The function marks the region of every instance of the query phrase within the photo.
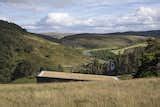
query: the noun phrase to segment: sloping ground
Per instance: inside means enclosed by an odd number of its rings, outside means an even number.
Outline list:
[[[4,57],[8,56],[6,55],[11,55],[11,59],[14,58],[12,61],[14,60],[18,61],[19,60],[25,59],[29,60],[34,61],[37,63],[39,63],[43,66],[52,66],[60,64],[63,65],[68,65],[70,66],[79,64],[84,62],[88,60],[88,58],[84,56],[83,56],[81,51],[77,49],[73,49],[68,47],[66,47],[58,43],[49,41],[40,37],[35,36],[34,34],[30,34],[30,33],[23,29],[19,26],[15,24],[6,22],[4,21],[0,21],[0,40],[1,38],[0,44],[1,44],[0,48],[1,52],[0,53],[0,58],[3,57],[1,54],[5,54]]]
[[[32,71],[36,72],[40,70],[41,69],[55,69],[58,65],[65,66],[71,66],[78,65],[87,61],[89,59],[85,56],[83,56],[81,50],[75,49],[68,47],[65,46],[58,43],[52,42],[37,36],[26,31],[26,30],[15,24],[0,20],[0,82],[10,82],[12,77],[12,75],[15,70],[15,67],[19,69],[19,65],[17,65],[23,62],[22,66],[24,67],[20,67],[21,68],[27,70],[25,69],[29,69]],[[25,68],[27,65],[27,63],[30,67]]]
[[[88,34],[84,35],[83,34],[76,36],[77,35],[73,36],[70,36],[64,37],[61,41],[62,44],[78,48],[96,49],[99,48],[111,48],[109,49],[116,48],[120,48],[132,45],[143,42],[149,38],[147,37],[139,36],[127,35],[129,36],[120,35],[116,36],[116,35],[98,36],[99,35],[86,35]]]
[[[35,49],[34,53],[42,58],[44,60],[41,62],[46,62],[42,64],[46,65],[50,65],[49,66],[61,64],[63,66],[71,66],[80,64],[85,62],[89,60],[87,57],[83,56],[81,51],[77,49],[73,49],[69,47],[66,47],[58,43],[48,41],[48,40],[43,39],[39,37],[33,36],[35,35],[29,35],[31,36],[26,36],[26,39],[29,43],[33,45]]]
[[[141,79],[133,80],[117,81],[111,80],[105,81],[83,82],[58,83],[48,84],[33,84],[5,85],[0,85],[0,106],[3,107],[160,107],[160,79],[158,78],[153,78],[151,79]]]
[[[118,78],[110,76],[95,75],[85,74],[71,73],[57,72],[46,71],[42,71],[38,76],[39,77],[46,77],[51,78],[66,79],[79,80],[94,81],[105,81],[113,79],[118,80]]]

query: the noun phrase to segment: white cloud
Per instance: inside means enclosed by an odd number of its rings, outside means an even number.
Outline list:
[[[73,0],[44,0],[46,1],[42,0],[0,0],[0,3],[8,4],[17,8],[24,9],[30,9],[34,10],[38,11],[36,10],[40,11],[50,7],[51,8],[62,8],[69,5],[71,3],[72,3]]]
[[[32,25],[23,25],[26,29],[30,30],[30,29],[34,30],[38,29],[38,26]]]
[[[48,15],[39,22],[40,23],[44,25],[45,24],[49,26],[53,26],[51,25],[55,26],[56,25],[63,26],[67,26],[65,27],[69,26],[84,25],[88,25],[92,23],[92,19],[81,19],[71,15],[67,13],[49,13]]]
[[[9,18],[4,16],[0,16],[0,20],[10,21],[10,19]]]
[[[72,32],[77,32],[75,31],[82,32],[103,32],[101,33],[108,32],[124,31],[133,30],[145,30],[160,29],[160,9],[156,8],[144,7],[140,7],[137,9],[135,9],[135,11],[131,13],[119,16],[114,15],[108,16],[110,15],[92,16],[94,17],[83,18],[83,19],[76,16],[72,15],[68,13],[62,13],[64,12],[58,13],[50,13],[44,18],[40,20],[37,24],[37,26],[41,26],[41,28],[47,28],[53,31],[56,30],[62,31],[66,30]]]
[[[76,19],[68,14],[69,13],[52,13],[48,14],[49,15],[45,18],[46,20],[44,21],[48,24],[54,24],[68,26],[74,25],[78,23],[79,21],[80,20]]]
[[[155,16],[157,12],[157,11],[154,10],[150,8],[146,7],[141,7],[137,9],[137,15],[147,16],[150,15],[148,16],[152,15],[150,16]]]
[[[142,26],[140,27],[148,26],[149,29],[149,26],[151,30],[154,25],[154,29],[157,25],[157,29],[159,26],[160,16],[159,12],[160,14],[160,9],[154,8],[145,7],[141,7],[139,8],[135,11],[135,13],[130,14],[123,16],[120,18],[118,23],[122,25],[123,26],[129,26],[133,27],[132,26],[136,28],[135,26]]]

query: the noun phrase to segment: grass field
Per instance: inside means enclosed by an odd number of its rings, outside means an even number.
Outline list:
[[[112,79],[110,80],[105,81],[89,82],[77,82],[63,83],[41,84],[33,84],[5,85],[0,85],[0,107],[160,107],[160,78],[154,78],[150,79],[145,79],[116,81]]]

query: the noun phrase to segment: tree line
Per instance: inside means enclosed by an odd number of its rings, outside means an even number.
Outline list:
[[[134,78],[147,77],[156,76],[160,76],[160,44],[159,40],[152,39],[148,39],[146,42],[148,43],[147,47],[138,47],[131,49],[125,50],[124,54],[122,54],[116,55],[108,51],[103,50],[103,51],[92,53],[92,54],[95,58],[93,61],[87,64],[84,64],[79,67],[79,72],[83,73],[92,74],[112,75],[118,75],[131,74]],[[110,60],[115,64],[115,69],[113,70],[109,70],[110,66],[109,64]],[[104,62],[99,61],[98,59],[102,59]]]

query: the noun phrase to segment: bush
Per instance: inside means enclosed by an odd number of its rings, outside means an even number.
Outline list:
[[[13,80],[24,77],[28,77],[34,75],[36,73],[37,69],[35,65],[29,61],[25,60],[23,60],[19,62],[16,67],[12,75],[12,80]]]
[[[158,77],[159,75],[157,71],[141,71],[137,72],[137,73],[134,77],[134,78],[138,78],[149,77]]]
[[[6,68],[7,69],[0,70],[0,83],[7,83],[11,81],[11,74],[10,70]]]
[[[59,72],[63,72],[64,70],[63,66],[59,64],[57,67],[57,71]]]
[[[79,68],[79,72],[81,73],[88,74],[98,74],[99,75],[106,74],[107,66],[108,65],[104,63],[100,63],[97,59],[94,59],[93,61],[87,64],[83,65]]]
[[[149,53],[151,54],[146,54],[142,57],[141,61],[142,59],[142,64],[139,68],[137,73],[136,71],[136,75],[135,73],[134,78],[138,78],[149,77],[156,77],[160,76],[159,73],[159,71],[157,69],[157,64],[159,63],[158,58],[155,54]]]

